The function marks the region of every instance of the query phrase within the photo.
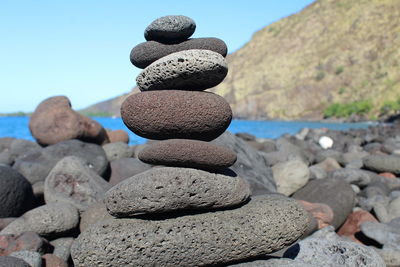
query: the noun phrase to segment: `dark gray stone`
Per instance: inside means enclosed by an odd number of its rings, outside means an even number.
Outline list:
[[[153,41],[144,42],[138,45],[133,48],[130,54],[130,60],[132,64],[139,68],[145,68],[155,61],[170,54],[177,52],[191,49],[210,50],[220,54],[225,57],[227,53],[227,47],[224,41],[220,39],[216,38],[192,38],[179,43],[173,44],[165,44]]]
[[[11,217],[16,217],[22,215],[26,211],[33,207],[34,201],[35,199],[33,193],[31,184],[20,174],[16,171],[10,167],[5,165],[0,165],[0,218]]]
[[[364,168],[377,172],[389,172],[393,173],[397,175],[400,175],[400,157],[398,156],[384,155],[370,155],[363,158],[363,160]]]
[[[80,158],[73,156],[68,156],[59,161],[55,167],[50,172],[45,181],[44,195],[46,203],[61,202],[69,203],[77,208],[81,212],[93,204],[104,199],[106,191],[111,188],[110,184],[88,167],[86,162]]]
[[[91,206],[81,214],[81,219],[79,228],[82,233],[85,229],[93,224],[100,222],[105,220],[115,218],[109,214],[103,201],[101,201]]]
[[[278,250],[293,243],[306,231],[309,221],[307,212],[294,201],[280,195],[273,194],[255,198],[241,207],[236,209],[183,216],[161,220],[123,219],[113,219],[102,222],[86,229],[75,241],[72,248],[72,256],[75,266],[79,267],[104,266],[203,266],[222,264],[262,255]]]
[[[192,210],[205,209],[210,210],[235,206],[244,202],[250,197],[250,190],[249,186],[242,178],[235,176],[228,176],[195,169],[187,168],[163,167],[165,168],[154,168],[125,180],[116,185],[106,193],[105,203],[110,214],[116,217],[130,217],[139,214],[161,213],[182,210]]]
[[[94,144],[87,143],[77,140],[69,140],[67,141],[61,142],[54,145],[51,145],[41,150],[32,152],[17,158],[13,167],[15,169],[27,178],[30,183],[33,184],[39,181],[44,181],[51,170],[57,163],[60,160],[66,156],[76,156],[81,158],[87,162],[88,166],[102,176],[106,173],[108,166],[108,161],[105,153],[101,146]]]
[[[148,170],[152,168],[152,165],[147,164],[143,162],[136,158],[121,158],[110,163],[111,169],[111,174],[110,178],[109,183],[113,186],[126,179],[143,172]]]
[[[381,182],[373,182],[365,188],[362,192],[367,198],[370,198],[376,195],[379,195],[388,196],[390,192],[390,189],[385,183]]]
[[[194,32],[196,28],[195,22],[190,18],[185,16],[179,15],[170,15],[161,17],[155,20],[145,29],[144,36],[147,41],[151,41],[152,40],[156,41],[169,43],[174,42],[178,42],[186,39],[190,37]]]
[[[176,52],[159,59],[147,67],[137,76],[136,81],[138,86],[141,91],[163,90],[178,90],[201,91],[215,86],[222,82],[228,72],[227,64],[223,56],[218,53],[208,50],[193,49]]]
[[[30,267],[32,266],[23,260],[22,259],[10,256],[0,256],[0,267]]]
[[[293,198],[315,203],[322,203],[326,204],[331,207],[334,213],[332,224],[336,229],[346,220],[347,216],[351,213],[353,208],[355,204],[355,194],[349,183],[346,182],[340,179],[328,178],[325,179],[313,180],[308,183],[302,188],[292,195]]]

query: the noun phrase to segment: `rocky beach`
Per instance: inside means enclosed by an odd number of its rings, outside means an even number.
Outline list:
[[[122,130],[109,131],[97,122],[74,111],[68,98],[63,96],[51,97],[40,103],[30,118],[29,128],[36,142],[6,136],[0,139],[0,266],[66,267],[71,266],[243,266],[400,266],[400,124],[383,124],[367,128],[344,131],[304,128],[295,135],[285,135],[276,139],[259,138],[247,133],[232,134],[226,130],[232,119],[232,110],[224,98],[206,90],[219,84],[227,75],[228,65],[225,60],[227,46],[218,38],[190,38],[196,28],[196,23],[186,16],[166,16],[153,21],[144,31],[145,42],[134,47],[130,56],[132,64],[143,70],[136,79],[141,92],[129,96],[121,106],[121,117],[130,131],[149,140],[146,144],[130,146],[128,133]]]

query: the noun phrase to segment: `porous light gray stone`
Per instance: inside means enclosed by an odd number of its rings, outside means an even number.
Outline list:
[[[22,259],[11,256],[0,256],[0,267],[30,267],[32,266],[23,260]]]
[[[40,253],[32,251],[22,250],[24,251],[17,251],[10,254],[8,255],[10,256],[18,258],[23,260],[28,263],[31,267],[42,267],[42,258]]]
[[[111,185],[89,168],[83,159],[73,156],[68,156],[59,161],[46,178],[45,183],[44,195],[46,203],[61,202],[68,203],[76,207],[79,211],[83,211],[92,204],[104,199],[105,193],[107,190],[111,188]]]
[[[400,175],[400,158],[399,156],[387,155],[381,155],[375,154],[377,155],[369,155],[363,158],[363,160],[364,168],[377,172],[389,172],[393,173],[397,175]]]
[[[154,62],[147,67],[137,76],[136,81],[140,91],[163,90],[171,89],[178,90],[200,91],[217,85],[222,82],[228,72],[227,64],[224,58],[221,54],[208,50],[193,49],[173,53]]]
[[[309,221],[308,213],[294,201],[281,195],[272,194],[255,198],[245,205],[236,209],[183,216],[162,220],[122,219],[113,219],[88,227],[75,241],[72,248],[72,257],[76,267],[86,266],[84,267],[143,266],[207,266],[213,264],[222,264],[262,255],[278,250],[294,242],[306,231]]]
[[[192,38],[179,43],[173,44],[165,44],[153,41],[144,42],[138,45],[133,48],[130,54],[130,60],[132,64],[139,68],[144,68],[148,66],[155,61],[170,54],[184,50],[195,49],[210,50],[220,54],[225,57],[227,53],[227,47],[224,41],[220,39],[216,38]]]
[[[292,194],[304,186],[309,180],[310,174],[308,167],[305,163],[300,160],[295,159],[289,161],[276,164],[272,167],[273,176],[277,185],[277,191],[287,196]]]
[[[101,201],[91,206],[81,214],[80,226],[79,227],[81,232],[82,232],[88,227],[93,224],[97,223],[104,220],[110,219],[114,218],[108,212],[105,205],[103,201]]]
[[[170,15],[161,17],[155,20],[145,29],[144,36],[147,41],[151,41],[151,40],[168,43],[173,42],[178,42],[186,39],[190,37],[194,33],[196,26],[195,22],[190,18],[186,16],[178,15]]]
[[[315,265],[310,263],[306,263],[302,261],[283,258],[275,258],[277,259],[271,258],[273,259],[263,260],[255,260],[255,261],[240,263],[227,266],[230,267],[320,267],[319,265]]]
[[[54,203],[50,204],[47,204],[31,210],[27,212],[4,228],[0,233],[0,235],[4,235],[9,234],[18,235],[24,232],[34,232],[44,237],[51,238],[58,237],[68,233],[77,228],[79,221],[79,214],[77,209],[72,205],[65,203]]]
[[[116,217],[129,217],[139,214],[160,213],[181,210],[212,209],[235,206],[242,203],[247,200],[250,195],[250,190],[249,186],[242,178],[235,176],[230,177],[225,175],[188,168],[163,167],[165,168],[154,168],[125,180],[115,186],[106,193],[105,203],[110,214]]]
[[[224,98],[212,93],[205,92],[173,90],[163,90],[161,91],[149,91],[130,95],[123,103],[121,107],[121,115],[124,122],[127,127],[136,134],[145,138],[161,140],[174,138],[183,139],[193,139],[207,141],[213,140],[224,132],[229,125],[232,119],[232,111],[229,105]]]

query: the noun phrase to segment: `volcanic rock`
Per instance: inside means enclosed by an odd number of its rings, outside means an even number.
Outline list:
[[[190,37],[194,32],[196,28],[195,22],[190,18],[185,16],[179,15],[175,15],[171,16],[164,16],[159,18],[155,20],[145,29],[144,36],[147,41],[151,41],[151,40],[168,43],[174,42],[178,42],[186,39]]]

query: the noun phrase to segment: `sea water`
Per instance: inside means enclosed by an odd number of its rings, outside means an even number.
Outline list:
[[[295,134],[303,128],[326,128],[336,130],[344,130],[352,128],[366,128],[374,124],[366,122],[360,123],[334,123],[320,122],[298,121],[289,121],[249,120],[233,120],[228,130],[234,133],[240,133],[238,132],[248,133],[260,138],[277,138],[284,134]],[[34,140],[30,133],[28,126],[29,121],[29,117],[0,117],[0,137],[11,137]],[[146,143],[146,139],[140,137],[130,132],[126,127],[121,119],[122,118],[95,117],[94,119],[100,123],[107,129],[115,130],[119,129],[123,129],[129,132],[131,145]]]

